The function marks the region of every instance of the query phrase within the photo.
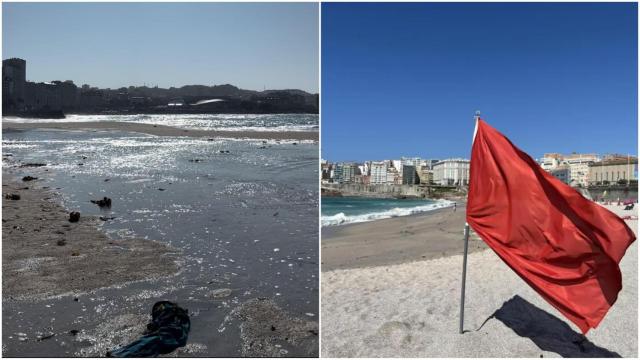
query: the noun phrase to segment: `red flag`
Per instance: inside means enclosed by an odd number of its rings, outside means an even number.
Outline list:
[[[524,280],[546,300],[580,328],[584,335],[591,328],[596,327],[616,300],[622,285],[619,263],[625,252],[635,239],[634,233],[619,217],[597,204],[585,198],[575,190],[546,172],[529,156],[516,147],[503,135],[479,119],[472,149],[469,190],[467,208],[467,222],[484,241]]]

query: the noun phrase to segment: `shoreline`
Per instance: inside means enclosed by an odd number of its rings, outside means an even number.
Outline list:
[[[78,222],[69,222],[69,211],[53,199],[57,196],[50,190],[38,186],[38,181],[22,182],[10,180],[13,175],[3,170],[3,215],[2,243],[3,301],[16,300],[35,300],[72,294],[83,294],[96,290],[138,281],[150,280],[162,276],[171,276],[178,272],[176,250],[156,241],[140,239],[111,239],[96,226],[102,221],[95,216],[81,216]],[[11,200],[4,197],[10,194],[20,195],[20,200]]]
[[[3,122],[2,127],[2,131],[20,131],[38,129],[71,130],[112,130],[143,133],[158,136],[181,136],[198,137],[252,139],[287,140],[304,140],[319,141],[319,132],[289,131],[282,132],[266,131],[234,131],[202,130],[182,129],[169,126],[127,122],[107,121],[95,122],[49,122],[27,123]]]
[[[365,268],[380,266],[385,266],[446,257],[463,253],[463,232],[465,221],[466,202],[459,202],[455,213],[450,207],[415,214],[359,223],[322,227],[321,243],[322,255],[322,272],[344,269]],[[469,253],[485,250],[487,246],[472,230],[469,239]]]

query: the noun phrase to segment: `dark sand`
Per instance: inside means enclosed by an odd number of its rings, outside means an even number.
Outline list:
[[[154,241],[140,239],[114,240],[110,239],[95,227],[101,220],[94,217],[81,217],[78,223],[69,223],[69,212],[54,201],[54,194],[42,188],[38,181],[20,182],[10,182],[8,173],[3,173],[2,232],[2,277],[3,300],[37,299],[72,293],[77,294],[128,282],[173,274],[177,272],[175,249]],[[19,194],[20,200],[5,199],[5,194]]]
[[[457,211],[453,213],[453,208],[437,210],[417,215],[392,218],[369,222],[338,226],[322,227],[321,239],[322,271],[328,271],[339,269],[357,268],[396,264],[408,262],[449,256],[463,253],[463,232],[465,221],[465,203],[458,202]],[[469,252],[477,252],[488,247],[472,230],[469,241]]]
[[[206,130],[190,130],[161,125],[126,122],[105,121],[103,122],[49,122],[27,123],[12,123],[3,122],[2,127],[3,131],[19,130],[40,129],[77,130],[115,130],[142,133],[159,136],[180,136],[220,138],[233,138],[266,139],[283,140],[287,139],[294,140],[312,140],[317,141],[319,138],[319,132],[306,132],[290,131],[286,132],[264,131],[228,131]]]
[[[241,321],[240,330],[242,342],[242,357],[301,357],[316,356],[319,343],[319,331],[317,322],[295,317],[279,307],[273,300],[262,298],[258,298],[247,301],[232,311],[232,315]]]

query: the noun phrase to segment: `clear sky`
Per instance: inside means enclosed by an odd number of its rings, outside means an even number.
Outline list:
[[[311,3],[3,3],[3,58],[18,57],[27,60],[27,79],[32,81],[73,80],[78,84],[88,83],[94,86],[115,88],[132,85],[146,85],[165,87],[198,84],[208,85],[229,83],[242,88],[255,90],[296,88],[312,92],[318,92],[319,61],[318,20],[319,5]]]
[[[323,3],[322,8],[322,157],[332,161],[390,159],[406,156],[420,156],[424,158],[469,157],[474,124],[473,117],[475,110],[480,110],[485,120],[507,136],[520,148],[537,158],[546,152],[637,153],[637,80],[637,5],[631,3],[553,4],[549,3],[525,4],[471,4],[467,3],[411,4],[355,4]]]

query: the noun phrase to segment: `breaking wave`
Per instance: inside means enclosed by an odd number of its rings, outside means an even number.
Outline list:
[[[447,200],[439,200],[436,202],[431,204],[418,206],[414,207],[400,208],[397,207],[389,210],[356,215],[346,215],[342,212],[334,215],[323,215],[321,218],[321,226],[334,226],[355,223],[366,222],[389,218],[411,215],[453,206],[454,202]]]

